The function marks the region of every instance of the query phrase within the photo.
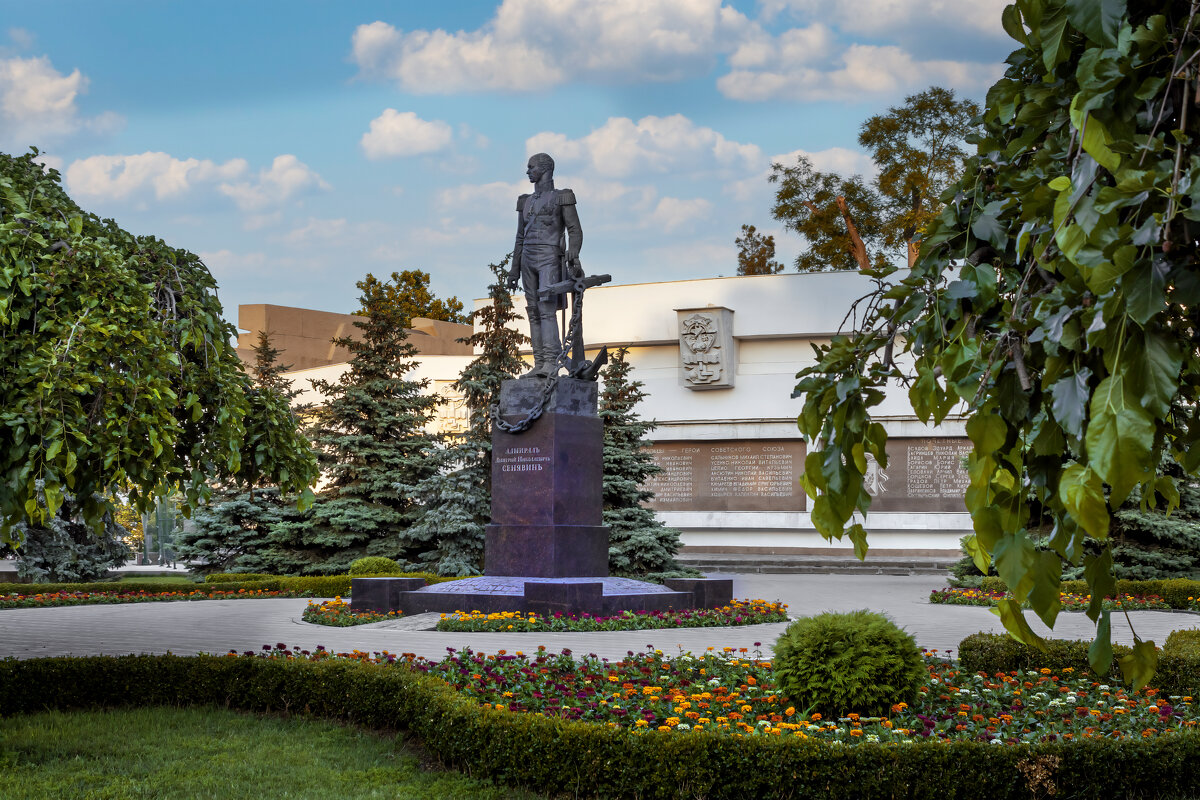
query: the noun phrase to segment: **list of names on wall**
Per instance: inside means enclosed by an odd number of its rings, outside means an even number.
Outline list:
[[[866,487],[872,498],[871,511],[944,512],[965,512],[963,498],[970,479],[964,466],[964,458],[971,450],[971,442],[964,437],[893,438],[887,443],[888,466],[882,469],[873,459],[869,459]]]
[[[677,442],[661,443],[648,449],[655,461],[664,471],[650,479],[648,488],[656,494],[650,506],[659,510],[796,511],[804,511],[806,498],[799,484],[805,452],[804,442],[795,440],[752,440],[748,441]]]

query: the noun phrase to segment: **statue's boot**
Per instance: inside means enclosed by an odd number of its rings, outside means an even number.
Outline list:
[[[534,366],[527,372],[519,377],[521,378],[540,377],[544,375],[545,369],[545,353],[542,344],[542,338],[541,315],[536,305],[531,305],[526,308],[530,327],[531,346],[535,361]]]
[[[533,374],[542,377],[549,377],[558,374],[558,361],[561,354],[561,344],[559,338],[557,313],[542,311],[540,315],[540,320],[538,340],[534,345],[537,365]]]

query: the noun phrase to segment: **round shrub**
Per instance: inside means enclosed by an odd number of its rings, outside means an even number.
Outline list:
[[[913,703],[929,676],[922,656],[913,638],[882,614],[860,610],[848,613],[829,613],[798,619],[783,632],[775,644],[773,664],[778,686],[792,704],[799,709],[839,716],[854,712],[867,716],[885,715],[894,703]]]
[[[349,575],[353,576],[362,575],[375,575],[389,573],[398,573],[403,571],[401,565],[392,559],[384,557],[364,557],[353,561],[349,569]]]

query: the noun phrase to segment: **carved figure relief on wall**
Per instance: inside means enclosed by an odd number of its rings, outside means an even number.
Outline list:
[[[682,354],[685,381],[695,384],[710,384],[720,381],[722,370],[721,364],[722,358],[717,321],[713,318],[702,314],[694,314],[682,320],[680,336],[685,349]]]
[[[864,475],[864,487],[870,496],[874,497],[878,496],[887,491],[886,484],[888,476],[876,459],[871,453],[865,453],[866,467],[866,471]]]

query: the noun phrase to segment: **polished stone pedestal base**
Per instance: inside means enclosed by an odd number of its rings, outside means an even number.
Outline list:
[[[485,571],[488,576],[520,576],[552,578],[608,575],[608,528],[602,525],[508,525],[492,524],[487,526],[485,545]]]
[[[400,594],[422,588],[425,582],[419,578],[351,578],[351,611],[358,613],[372,611],[384,613],[400,609]]]
[[[496,576],[488,575],[442,583],[402,593],[399,599],[401,609],[406,613],[473,611],[488,613],[508,611],[533,612],[540,615],[582,613],[607,616],[626,611],[662,611],[725,605],[732,594],[732,580],[707,580],[669,581],[667,586],[624,578],[610,577],[540,578],[523,576]]]

